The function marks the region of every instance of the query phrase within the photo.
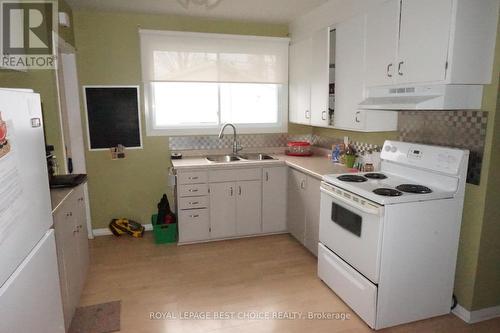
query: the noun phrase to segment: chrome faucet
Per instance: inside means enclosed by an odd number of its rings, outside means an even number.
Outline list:
[[[233,142],[232,147],[233,151],[233,155],[237,155],[240,150],[241,152],[242,148],[238,140],[237,139],[237,133],[236,128],[233,124],[229,123],[227,123],[223,125],[219,133],[219,139],[223,139],[224,135],[224,131],[228,126],[232,127],[233,131]]]

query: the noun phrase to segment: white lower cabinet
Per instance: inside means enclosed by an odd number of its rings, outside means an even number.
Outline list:
[[[284,166],[277,167],[263,168],[262,197],[262,231],[265,233],[283,232],[287,230],[287,173],[288,167]]]
[[[179,244],[240,237],[263,234],[286,232],[286,206],[287,166],[278,165],[278,166],[246,168],[229,168],[225,167],[201,170],[177,170],[178,183],[177,188],[178,215],[179,221]]]
[[[183,230],[179,233],[179,243],[202,241],[210,238],[210,221],[209,212],[206,208],[204,209],[180,210],[178,215],[179,223],[179,230]]]
[[[236,202],[235,191],[236,183],[230,182],[232,183],[214,183],[210,184],[210,228],[210,237],[215,239],[220,238],[227,238],[236,235]]]
[[[255,181],[246,181],[237,183],[236,208],[236,233],[240,236],[250,235],[262,233],[261,213],[262,187],[262,183],[260,179]]]
[[[73,189],[73,190],[64,201],[56,210],[53,215],[58,263],[61,287],[61,292],[65,325],[66,329],[68,329],[77,306],[84,286],[89,264],[89,253],[86,212],[86,206],[83,184]]]
[[[319,219],[320,197],[320,180],[308,175],[294,169],[289,169],[288,180],[288,230],[294,237],[310,251],[317,256],[318,243],[319,239]]]

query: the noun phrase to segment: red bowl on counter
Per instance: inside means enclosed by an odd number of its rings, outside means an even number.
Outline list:
[[[301,141],[291,141],[287,143],[287,148],[285,152],[286,155],[293,156],[310,156],[313,154],[312,151],[312,147],[310,143],[309,142]]]

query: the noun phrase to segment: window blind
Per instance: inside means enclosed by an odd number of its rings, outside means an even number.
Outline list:
[[[289,38],[264,37],[202,33],[193,33],[166,31],[147,30],[139,29],[143,78],[143,82],[202,82],[239,83],[288,84],[288,50]]]

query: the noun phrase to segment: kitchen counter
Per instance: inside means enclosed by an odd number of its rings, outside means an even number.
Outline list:
[[[285,164],[292,168],[297,169],[314,177],[320,179],[325,175],[330,174],[346,173],[351,171],[348,168],[340,164],[334,164],[325,156],[298,157],[294,156],[289,156],[282,154],[277,155],[271,154],[277,160],[251,161],[242,161],[223,163],[217,163],[208,161],[205,157],[201,156],[185,157],[179,160],[172,160],[173,168],[177,170],[182,169],[211,168],[234,167],[259,166],[263,166]]]

